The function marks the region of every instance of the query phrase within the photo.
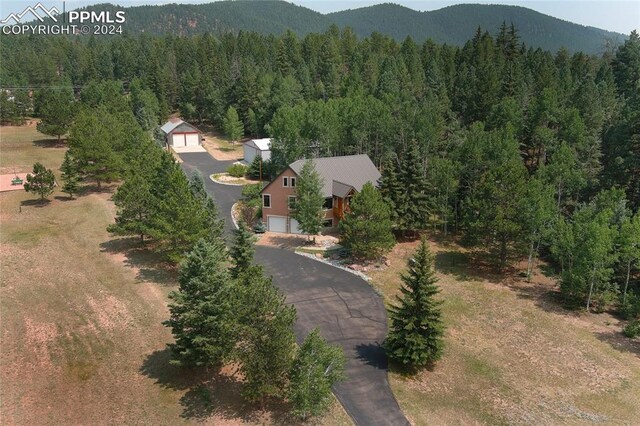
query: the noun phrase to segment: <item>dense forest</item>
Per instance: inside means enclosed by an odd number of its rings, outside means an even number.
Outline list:
[[[49,135],[63,135],[73,120],[74,99],[95,111],[126,113],[151,135],[170,113],[178,110],[185,119],[220,127],[230,106],[237,110],[247,136],[274,137],[271,169],[275,172],[290,162],[305,157],[367,153],[383,172],[381,191],[394,212],[396,231],[405,234],[428,228],[457,234],[466,244],[482,249],[495,267],[503,270],[514,259],[529,255],[529,270],[540,254],[556,265],[566,303],[603,310],[615,305],[631,317],[640,312],[639,258],[640,218],[640,38],[636,32],[614,52],[600,57],[563,50],[553,53],[523,45],[516,26],[503,24],[494,35],[480,29],[462,48],[427,41],[419,45],[409,37],[401,43],[379,33],[360,40],[352,30],[333,28],[300,38],[290,31],[279,37],[248,32],[182,37],[126,36],[85,41],[73,38],[4,37],[0,79],[8,89],[1,92],[2,122],[18,122],[27,114],[41,115]],[[105,132],[124,119],[81,112],[77,120],[89,134],[95,120]],[[104,176],[112,180],[121,172],[116,168]],[[103,148],[120,142],[105,137]]]
[[[190,5],[186,4],[145,5],[125,8],[111,4],[90,5],[86,10],[105,11],[125,10],[126,22],[122,29],[134,35],[143,33],[157,35],[171,34],[185,36],[208,33],[218,35],[228,32],[253,31],[263,34],[280,35],[290,29],[299,36],[326,31],[333,23],[340,28],[351,27],[358,37],[366,37],[375,31],[391,37],[400,42],[408,36],[419,42],[431,39],[437,43],[445,43],[461,47],[471,37],[478,26],[489,29],[498,28],[503,21],[513,23],[519,30],[521,39],[529,46],[554,51],[564,47],[573,52],[580,51],[596,55],[609,50],[625,41],[622,34],[585,26],[565,21],[520,6],[467,4],[454,5],[437,10],[421,12],[400,5],[388,3],[325,14],[284,1],[274,0],[251,1],[235,0]]]

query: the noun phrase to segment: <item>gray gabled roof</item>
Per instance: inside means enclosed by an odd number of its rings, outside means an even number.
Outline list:
[[[334,180],[333,179],[332,186],[332,194],[341,198],[344,198],[354,189],[353,186],[345,184],[341,182]]]
[[[162,127],[161,125],[161,130],[166,134],[168,134],[181,124],[184,122],[182,120],[178,120],[176,121],[170,121],[166,122]]]
[[[357,191],[360,191],[365,183],[370,182],[376,186],[381,175],[369,157],[365,154],[335,157],[318,158],[312,159],[316,170],[323,180],[324,183],[322,191],[325,197],[329,197],[333,195],[334,181],[337,181],[338,185],[336,189],[342,193],[346,186],[351,187]],[[298,176],[306,160],[299,160],[289,165],[289,166]]]

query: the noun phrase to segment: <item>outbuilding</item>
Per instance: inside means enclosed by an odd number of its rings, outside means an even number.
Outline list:
[[[167,147],[178,148],[193,147],[197,147],[201,145],[202,135],[201,131],[192,125],[179,119],[171,120],[164,124],[161,128],[165,136],[165,143]]]
[[[244,155],[244,160],[247,164],[251,164],[257,156],[261,157],[262,161],[266,161],[270,159],[271,151],[270,153],[271,138],[263,138],[261,139],[254,139],[246,142],[243,147]]]

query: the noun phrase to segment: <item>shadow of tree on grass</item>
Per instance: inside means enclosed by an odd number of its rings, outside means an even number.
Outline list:
[[[298,424],[295,418],[289,415],[290,405],[282,401],[267,399],[262,407],[257,403],[251,403],[242,397],[243,384],[240,377],[224,370],[233,370],[225,367],[222,372],[202,367],[190,368],[171,364],[171,350],[168,348],[154,352],[147,356],[139,370],[143,375],[155,380],[156,384],[164,388],[185,392],[179,401],[183,408],[182,417],[189,420],[203,421],[212,416],[217,416],[227,420],[239,420],[243,422],[260,424],[264,423],[265,417],[269,412],[273,424]]]
[[[125,265],[137,269],[136,279],[143,282],[152,282],[167,286],[175,286],[177,283],[177,266],[173,263],[167,260],[165,256],[152,250],[150,246],[142,245],[138,239],[133,237],[128,237],[109,240],[100,244],[101,251],[113,254],[123,254],[125,257]]]

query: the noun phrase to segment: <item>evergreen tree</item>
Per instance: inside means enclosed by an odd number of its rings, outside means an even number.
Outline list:
[[[244,132],[243,124],[240,120],[237,112],[234,107],[230,106],[228,109],[223,122],[223,127],[225,135],[230,139],[233,143],[239,140],[242,136]]]
[[[400,210],[404,204],[405,191],[398,177],[398,164],[394,158],[389,157],[384,161],[381,173],[381,177],[379,183],[380,193],[383,199],[390,207],[390,216],[395,227],[399,227],[401,215]]]
[[[390,217],[390,207],[383,201],[379,191],[368,181],[359,193],[355,194],[351,199],[350,210],[339,224],[340,234],[340,243],[356,257],[366,259],[377,259],[390,250],[395,243],[392,231],[392,223]]]
[[[440,291],[436,284],[437,280],[433,267],[433,257],[430,251],[426,240],[422,239],[419,247],[413,258],[408,261],[408,274],[403,274],[401,278],[404,284],[401,288],[402,296],[396,296],[399,304],[392,306],[389,310],[391,325],[390,330],[384,345],[389,358],[404,365],[414,368],[424,367],[438,360],[442,355],[444,327],[441,317],[440,306],[441,302],[434,298]]]
[[[288,397],[294,406],[294,414],[304,419],[322,414],[328,408],[332,401],[332,386],[337,382],[345,379],[344,372],[345,357],[341,347],[329,345],[316,328],[306,337],[297,354],[290,373],[290,383]]]
[[[73,195],[78,193],[79,187],[79,181],[80,179],[76,160],[70,155],[69,150],[65,154],[63,162],[60,169],[62,173],[61,174],[61,178],[63,182],[62,192],[69,194],[69,198],[73,198]]]
[[[240,221],[238,225],[238,229],[234,230],[234,242],[229,251],[232,259],[232,266],[230,270],[230,273],[232,277],[236,278],[247,271],[252,264],[255,251],[254,245],[256,238],[243,221]]]
[[[55,185],[55,177],[52,171],[40,163],[38,162],[34,164],[32,173],[26,175],[26,181],[24,184],[24,188],[26,192],[31,192],[39,195],[42,201],[52,193]]]
[[[189,366],[219,366],[230,358],[238,337],[233,283],[226,270],[226,253],[222,248],[224,243],[213,244],[201,239],[180,265],[179,289],[170,293],[169,297],[171,301],[169,305],[170,319],[162,324],[171,328],[176,342],[169,344],[173,355],[172,363]]]
[[[321,231],[323,222],[324,214],[323,208],[324,198],[322,191],[323,184],[322,179],[316,170],[313,161],[307,160],[304,164],[297,179],[296,190],[296,198],[291,216],[298,221],[299,226],[303,233],[311,235],[316,235]]]
[[[72,89],[67,89],[46,91],[43,95],[37,98],[40,103],[39,107],[40,121],[37,125],[37,130],[41,133],[52,136],[56,136],[59,142],[62,136],[66,134],[69,130],[75,117],[76,109]]]
[[[142,244],[146,236],[151,234],[153,225],[152,221],[155,213],[155,200],[152,194],[149,181],[138,174],[132,174],[123,184],[119,186],[113,197],[113,200],[118,209],[116,214],[115,223],[108,226],[107,230],[116,235],[138,235]]]
[[[400,199],[401,203],[397,208],[402,230],[415,232],[419,230],[424,229],[428,221],[429,210],[427,192],[427,184],[424,167],[421,158],[418,144],[414,142],[409,147],[401,161],[400,172],[400,181],[405,192],[405,196]]]
[[[241,328],[238,334],[242,339],[238,346],[239,358],[242,364],[241,369],[245,379],[245,394],[251,401],[270,396],[283,396],[285,387],[293,360],[295,345],[295,338],[292,328],[296,320],[296,309],[291,305],[286,305],[285,298],[274,285],[271,278],[265,277],[262,268],[258,266],[252,266],[240,276],[238,282],[242,292],[242,302],[240,306]]]
[[[102,109],[86,110],[80,113],[70,131],[69,141],[71,154],[77,161],[81,172],[96,181],[97,187],[101,188],[102,182],[110,182],[120,177],[125,165],[123,158],[117,153],[114,145],[117,139],[118,144],[124,140],[118,136],[124,131],[122,122],[116,119],[108,112]],[[127,129],[128,133],[133,129]]]
[[[189,188],[197,202],[199,202],[202,208],[203,222],[204,222],[202,226],[207,238],[212,241],[214,241],[222,237],[224,225],[224,220],[219,217],[218,209],[213,198],[206,190],[202,174],[198,170],[191,175],[189,179]]]

